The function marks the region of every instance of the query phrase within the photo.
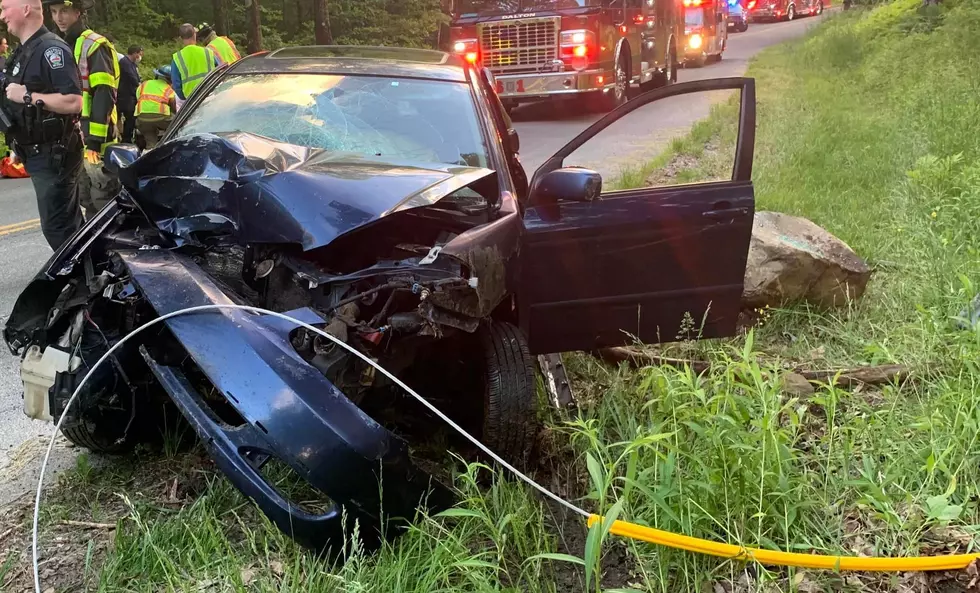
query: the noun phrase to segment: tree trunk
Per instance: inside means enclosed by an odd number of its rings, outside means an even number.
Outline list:
[[[228,18],[225,4],[225,0],[213,0],[213,8],[214,28],[217,34],[222,36],[227,35],[228,29]]]
[[[262,51],[261,15],[260,8],[260,0],[251,0],[249,10],[250,14],[248,40],[248,52],[251,54]]]
[[[315,36],[316,44],[321,45],[329,45],[333,44],[332,32],[330,28],[329,13],[327,4],[327,0],[314,0],[313,5],[315,29]]]

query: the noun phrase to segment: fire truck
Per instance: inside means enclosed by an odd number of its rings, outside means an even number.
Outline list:
[[[525,101],[555,98],[579,97],[603,112],[615,108],[628,100],[634,84],[645,91],[675,82],[683,51],[684,15],[681,0],[453,0],[450,7],[451,25],[450,48],[469,62],[489,69],[493,75],[499,96],[508,110]]]
[[[684,41],[684,64],[699,67],[704,66],[707,61],[716,59],[720,60],[727,45],[728,29],[729,3],[725,0],[683,0],[685,18]]]

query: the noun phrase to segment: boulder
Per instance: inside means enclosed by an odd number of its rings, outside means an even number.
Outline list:
[[[871,268],[845,243],[807,219],[775,212],[762,211],[755,214],[753,229],[744,281],[743,306],[750,308],[774,307],[804,301],[821,308],[841,307],[862,297],[872,272]]]

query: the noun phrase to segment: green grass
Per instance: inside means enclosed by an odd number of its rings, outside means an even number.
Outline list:
[[[955,330],[950,320],[974,296],[980,277],[980,101],[980,51],[972,40],[980,26],[980,7],[962,0],[920,14],[918,1],[902,0],[871,11],[855,10],[835,17],[806,39],[764,52],[749,68],[757,82],[759,118],[754,177],[759,208],[806,216],[846,241],[877,268],[864,299],[832,313],[798,306],[770,311],[756,328],[733,341],[671,345],[667,353],[710,359],[713,371],[702,375],[673,367],[612,368],[584,355],[569,357],[582,405],[574,417],[550,419],[547,467],[538,472],[545,484],[590,510],[619,513],[620,518],[696,536],[767,548],[837,554],[910,555],[974,551],[980,522],[980,332]],[[53,496],[45,525],[62,518],[124,517],[101,562],[99,591],[192,591],[204,584],[223,591],[584,591],[623,589],[662,592],[740,591],[870,591],[919,590],[914,575],[851,575],[758,567],[616,539],[601,539],[506,476],[483,488],[475,478],[480,466],[459,466],[460,507],[445,516],[421,517],[407,533],[376,555],[350,547],[347,562],[338,566],[298,550],[214,471],[178,464],[144,487],[134,487],[132,474],[81,467]],[[674,179],[682,183],[716,177],[731,165],[725,147],[733,137],[731,105],[721,104],[668,152],[619,180],[618,186],[641,185],[675,162]],[[852,389],[823,386],[810,398],[791,397],[780,388],[779,373],[796,363],[821,368],[900,362],[921,370],[913,383]],[[160,504],[174,479],[198,483],[175,505]],[[0,585],[9,571],[0,556]],[[123,501],[107,513],[106,500]]]

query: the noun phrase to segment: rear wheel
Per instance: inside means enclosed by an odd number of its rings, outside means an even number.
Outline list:
[[[483,358],[484,412],[483,417],[482,442],[510,463],[519,467],[527,464],[535,444],[539,426],[535,366],[535,359],[530,355],[526,339],[518,327],[506,322],[494,322],[480,330],[479,340]]]
[[[676,82],[677,78],[677,63],[675,54],[672,51],[668,56],[664,70],[655,73],[653,79],[647,84],[650,85],[650,90],[667,86]]]
[[[795,19],[796,13],[794,4],[790,4],[789,9],[788,7],[786,19],[787,21],[791,21]]]

